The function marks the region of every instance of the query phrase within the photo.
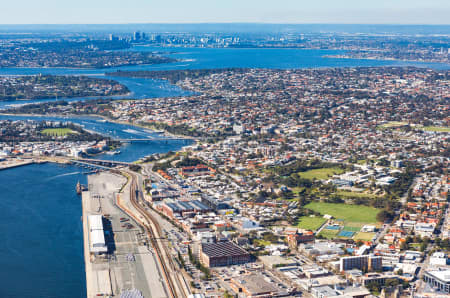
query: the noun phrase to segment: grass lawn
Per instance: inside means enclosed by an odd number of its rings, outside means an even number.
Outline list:
[[[375,233],[365,232],[359,232],[355,234],[354,239],[354,240],[371,241],[375,235]]]
[[[383,128],[391,128],[403,126],[409,123],[405,122],[395,121],[391,121],[389,122],[384,124],[378,127]]]
[[[356,192],[340,190],[335,193],[335,194],[339,196],[346,197],[352,197],[369,198],[377,198],[381,196],[379,196],[374,194],[370,194],[362,192]]]
[[[302,216],[304,217],[300,217],[298,222],[297,227],[304,229],[315,231],[316,230],[324,223],[325,223],[326,219],[322,217],[317,217]]]
[[[319,179],[319,180],[323,179],[327,179],[332,176],[336,174],[340,174],[344,173],[344,170],[340,168],[336,167],[331,167],[333,168],[325,168],[309,170],[304,172],[300,172],[298,173],[302,178],[311,180],[315,179]]]
[[[50,129],[45,129],[41,131],[42,134],[54,136],[65,136],[69,134],[76,133],[76,132],[71,129],[67,128],[52,128]]]
[[[254,245],[261,246],[265,246],[263,247],[271,245],[271,243],[272,242],[261,239],[255,239],[254,241]]]
[[[429,126],[424,126],[426,127],[421,128],[426,131],[441,132],[450,132],[450,127],[445,127]]]
[[[297,195],[304,190],[305,190],[305,187],[295,187],[291,188],[292,192],[296,195]]]
[[[328,239],[332,239],[335,238],[340,231],[338,230],[332,230],[324,229],[317,235],[320,235]]]
[[[380,210],[375,208],[362,205],[354,205],[334,203],[312,202],[305,206],[307,208],[313,210],[322,214],[327,214],[331,215],[335,218],[345,220],[346,224],[351,223],[377,223],[376,216]]]

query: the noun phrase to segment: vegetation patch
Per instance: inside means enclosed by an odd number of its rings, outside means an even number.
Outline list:
[[[367,198],[377,198],[381,196],[374,194],[370,194],[362,192],[344,191],[340,191],[342,190],[338,191],[335,194],[342,197],[350,197]]]
[[[430,126],[426,126],[421,128],[425,131],[440,132],[450,132],[450,127],[446,127]]]
[[[408,124],[407,122],[395,121],[391,121],[389,122],[379,126],[379,128],[385,129],[386,128],[394,128],[404,126]]]
[[[317,217],[303,216],[299,218],[297,226],[298,227],[300,228],[309,230],[314,231],[321,227],[326,221],[326,219],[325,218],[316,216]]]
[[[344,173],[344,170],[340,168],[336,167],[332,167],[330,168],[326,168],[314,169],[303,172],[298,173],[301,178],[312,180],[315,179],[323,180],[321,179],[327,179],[336,174],[340,174]]]
[[[318,235],[328,239],[332,239],[336,237],[339,232],[339,230],[335,230],[323,229]]]
[[[359,232],[355,234],[354,239],[355,240],[367,241],[371,241],[375,235],[375,233],[365,232]]]
[[[44,129],[41,133],[45,135],[62,137],[71,134],[76,133],[78,133],[69,128],[49,128],[48,129]]]
[[[261,239],[255,239],[253,242],[254,245],[257,246],[265,246],[263,247],[271,245],[272,243],[269,241]]]
[[[335,218],[345,220],[346,226],[348,222],[367,223],[377,223],[376,215],[381,211],[375,208],[362,205],[354,205],[335,203],[313,202],[304,207],[323,214],[327,214],[331,215]]]

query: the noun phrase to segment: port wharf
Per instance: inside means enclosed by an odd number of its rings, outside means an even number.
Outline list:
[[[28,165],[45,163],[47,162],[46,160],[26,159],[6,159],[2,161],[0,161],[0,170],[4,170],[14,168]]]

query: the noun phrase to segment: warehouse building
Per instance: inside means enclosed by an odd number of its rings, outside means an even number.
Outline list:
[[[107,247],[105,241],[102,216],[100,215],[88,215],[89,237],[89,244],[90,244],[89,248],[91,254],[102,254],[107,253]]]
[[[246,251],[232,242],[226,241],[227,242],[209,243],[202,243],[200,250],[200,260],[202,264],[208,267],[213,267],[235,265],[242,264],[250,262],[250,254]]]
[[[182,216],[186,215],[190,213],[190,214],[194,215],[198,213],[206,213],[211,211],[211,208],[202,203],[198,200],[186,201],[175,200],[169,199],[165,199],[162,205],[162,210],[168,217],[172,218],[176,215]]]

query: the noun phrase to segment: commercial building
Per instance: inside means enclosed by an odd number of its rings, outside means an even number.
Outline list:
[[[450,294],[450,269],[444,269],[442,270],[426,271],[424,275],[424,281],[429,284],[434,288],[444,293]]]
[[[246,263],[250,261],[250,254],[246,251],[232,242],[226,241],[227,242],[209,243],[205,243],[201,244],[200,253],[200,259],[201,263],[208,267],[213,267],[234,265]]]
[[[430,264],[433,265],[442,266],[446,266],[448,261],[448,259],[446,253],[442,252],[436,252],[431,256],[430,260]]]
[[[345,271],[355,269],[370,271],[377,271],[382,270],[382,256],[364,255],[360,256],[356,256],[342,257],[340,260],[340,271]]]

